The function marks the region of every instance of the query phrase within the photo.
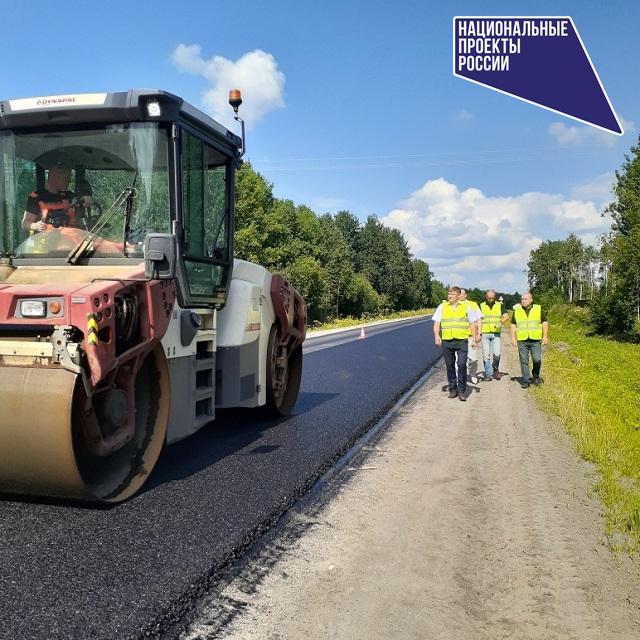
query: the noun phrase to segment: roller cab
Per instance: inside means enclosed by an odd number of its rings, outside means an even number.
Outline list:
[[[214,419],[216,407],[254,406],[275,417],[289,414],[296,402],[302,370],[302,344],[306,331],[306,306],[289,282],[259,266],[233,259],[234,181],[245,141],[173,94],[158,90],[125,92],[38,97],[0,102],[0,402],[0,495],[18,494],[97,502],[119,502],[135,494],[149,476],[164,445],[187,437]]]

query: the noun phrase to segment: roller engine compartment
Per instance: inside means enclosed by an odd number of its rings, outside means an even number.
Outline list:
[[[164,441],[170,394],[164,357],[159,342],[168,325],[175,298],[175,286],[172,282],[158,281],[125,285],[121,282],[97,281],[83,286],[45,287],[45,293],[34,284],[6,284],[0,291],[0,371],[7,389],[20,387],[21,391],[4,391],[3,399],[22,406],[20,410],[3,414],[0,435],[21,450],[25,445],[16,442],[17,434],[23,431],[27,444],[38,440],[38,421],[32,418],[53,405],[58,409],[47,417],[50,422],[42,430],[69,432],[57,446],[64,449],[64,458],[26,487],[12,477],[12,466],[0,465],[0,484],[5,491],[32,492],[53,496],[103,500],[120,499],[139,487],[144,479],[140,463],[143,458],[153,466]],[[51,452],[36,448],[27,455],[34,468],[51,466],[45,459]],[[56,315],[50,313],[52,300]],[[39,316],[25,316],[25,312]]]

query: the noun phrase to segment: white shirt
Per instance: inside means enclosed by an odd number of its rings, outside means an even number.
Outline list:
[[[482,315],[479,310],[479,307],[477,312],[473,311],[470,305],[463,301],[459,301],[456,305],[451,305],[454,310],[456,309],[459,304],[465,304],[467,311],[467,317],[470,324],[475,322],[482,317]],[[432,317],[432,322],[441,322],[443,302],[437,308]]]

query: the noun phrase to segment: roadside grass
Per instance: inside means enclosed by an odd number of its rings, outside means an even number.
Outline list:
[[[418,309],[420,310],[395,312],[384,315],[371,316],[366,315],[361,318],[356,318],[349,316],[326,323],[315,322],[313,326],[309,328],[309,332],[347,327],[358,326],[374,322],[395,319],[417,316],[432,314],[435,310],[431,308]]]
[[[595,464],[598,471],[595,489],[605,509],[607,533],[611,547],[617,552],[625,551],[632,554],[640,550],[640,345],[618,342],[600,337],[589,336],[585,310],[561,308],[551,310],[549,317],[551,343],[543,357],[542,377],[545,381],[543,388],[534,390],[534,394],[544,408],[558,415],[575,440],[578,451],[587,460]]]

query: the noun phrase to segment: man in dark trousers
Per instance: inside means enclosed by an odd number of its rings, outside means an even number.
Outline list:
[[[448,385],[448,397],[466,401],[466,395],[468,341],[469,331],[472,335],[471,348],[475,349],[477,344],[476,315],[469,305],[460,299],[461,289],[455,285],[448,289],[448,300],[439,305],[432,317],[434,332],[435,344],[443,347],[443,353],[447,371]],[[456,370],[456,353],[458,365]]]
[[[548,323],[546,314],[538,304],[534,304],[531,292],[527,292],[521,295],[521,304],[515,304],[511,323],[511,343],[518,348],[522,376],[521,387],[525,389],[530,387],[529,358],[531,353],[533,384],[541,385],[540,375],[542,354],[541,344],[548,344]]]

